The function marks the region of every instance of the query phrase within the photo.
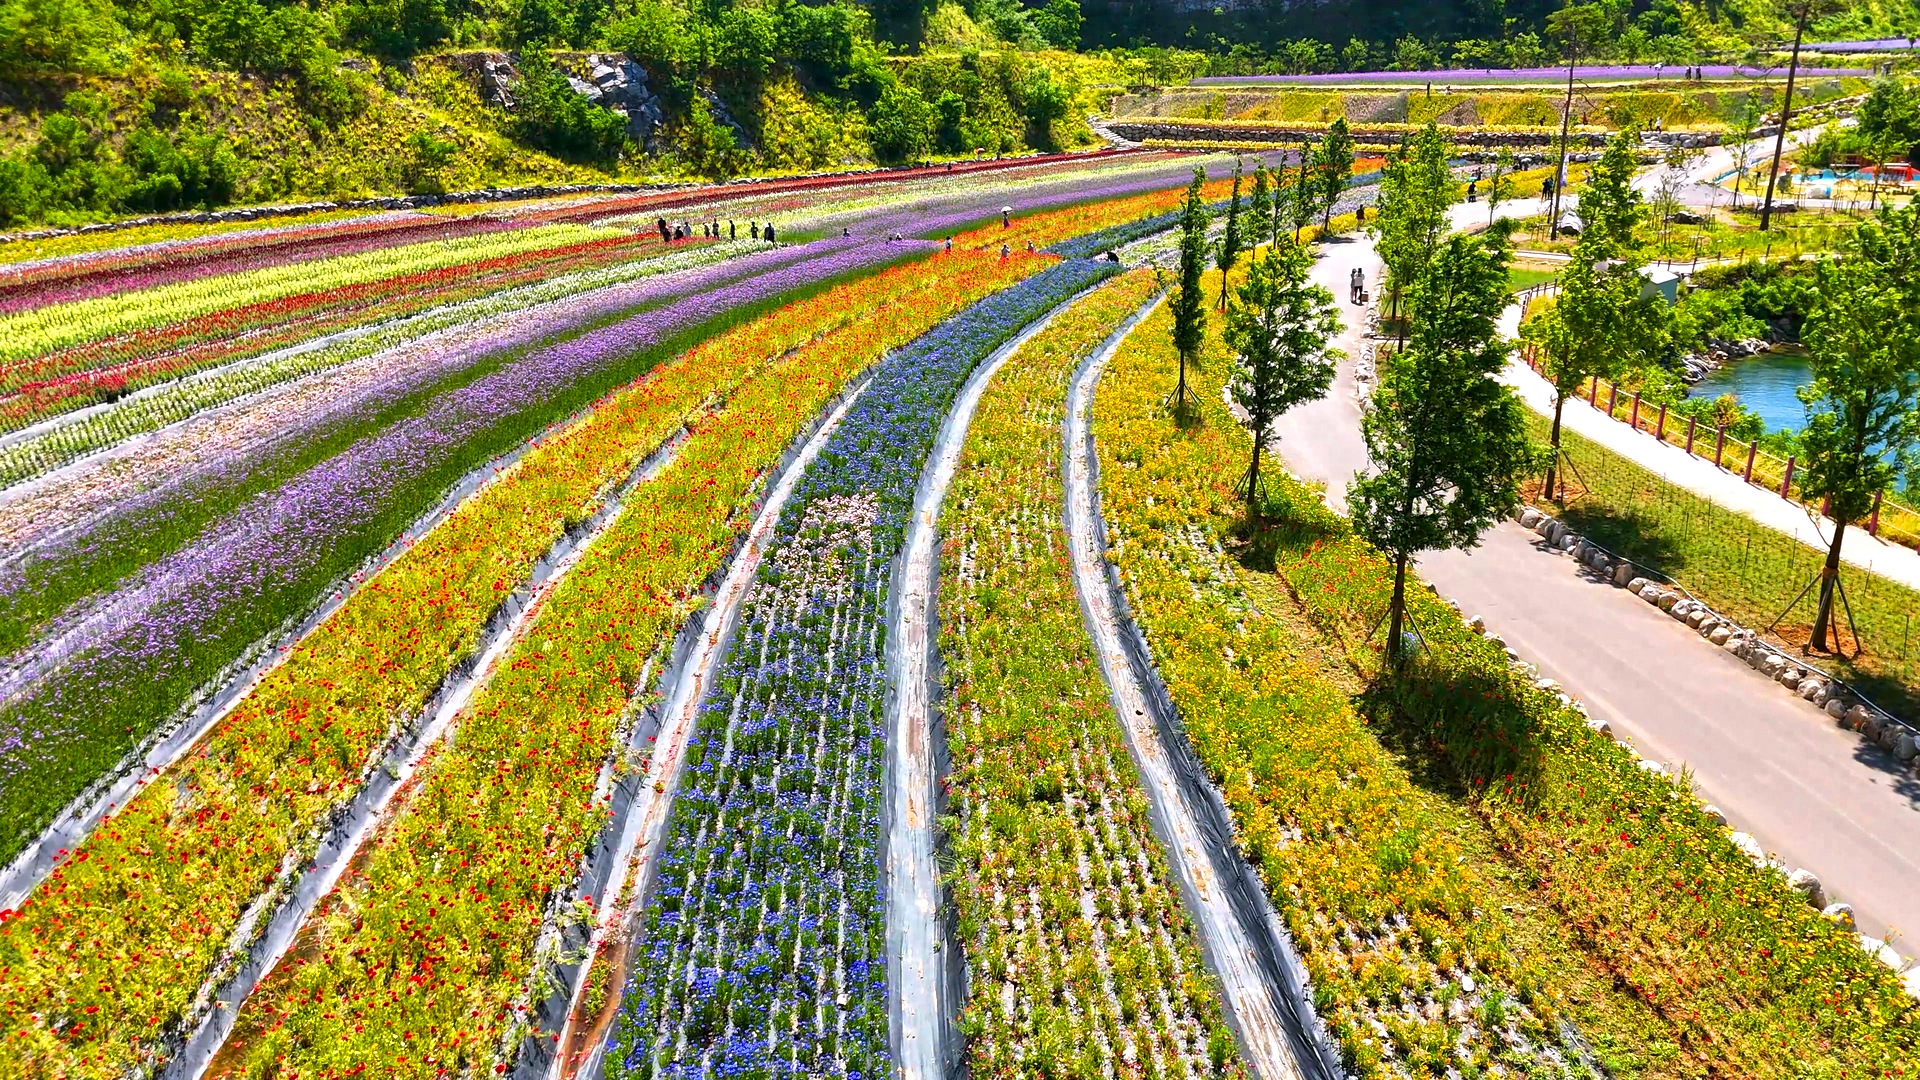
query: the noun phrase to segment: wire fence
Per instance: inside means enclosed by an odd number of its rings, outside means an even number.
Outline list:
[[[1561,515],[1569,525],[1601,546],[1680,584],[1744,626],[1766,631],[1779,644],[1797,648],[1808,641],[1825,553],[1697,494],[1565,428],[1561,437],[1573,495]],[[1920,701],[1920,593],[1864,568],[1843,564],[1839,575],[1844,598],[1839,616],[1847,677],[1860,685],[1865,693],[1905,716],[1914,716]],[[1547,419],[1535,416],[1536,436],[1545,438]]]
[[[1617,384],[1594,378],[1577,399],[1644,434],[1685,450],[1754,486],[1765,489],[1794,504],[1804,506],[1798,461],[1792,456],[1783,459],[1751,443],[1729,435],[1726,428],[1701,424],[1697,416],[1676,416],[1666,406],[1647,403],[1637,391],[1623,391]],[[1894,497],[1879,496],[1867,520],[1854,524],[1881,540],[1920,551],[1920,512]],[[1535,348],[1529,344],[1521,348],[1522,359],[1537,372],[1542,370]],[[1827,507],[1819,507],[1824,519]]]

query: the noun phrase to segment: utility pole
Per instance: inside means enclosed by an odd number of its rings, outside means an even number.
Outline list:
[[[1573,95],[1576,46],[1576,35],[1570,32],[1568,36],[1568,76],[1559,141],[1559,160],[1554,176],[1553,197],[1550,210],[1550,240],[1556,240],[1561,217],[1560,210],[1562,194],[1565,184],[1572,99]]]
[[[1812,3],[1803,2],[1796,5],[1796,32],[1790,60],[1789,73],[1776,141],[1759,226],[1761,232],[1769,229],[1774,193],[1792,106],[1798,55],[1806,26],[1812,12]]]

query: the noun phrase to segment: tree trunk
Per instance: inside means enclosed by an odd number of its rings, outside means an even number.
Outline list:
[[[1562,411],[1567,395],[1556,390],[1556,401],[1550,435],[1550,459],[1548,464],[1541,496],[1543,500],[1552,499],[1554,494],[1560,448]]]
[[[1394,588],[1390,605],[1390,622],[1387,648],[1390,665],[1397,670],[1405,660],[1401,645],[1404,627],[1405,601],[1405,581],[1408,558],[1404,552],[1395,555],[1395,573]]]
[[[1759,224],[1759,231],[1768,231],[1772,212],[1774,189],[1783,150],[1785,136],[1790,118],[1797,67],[1798,56],[1811,8],[1802,8],[1796,24],[1796,35],[1791,55],[1789,73],[1784,92],[1783,107]]]
[[[1187,360],[1186,352],[1182,351],[1179,355],[1179,371],[1174,402],[1174,413],[1177,425],[1184,426],[1186,421],[1188,392],[1186,372]]]
[[[1846,526],[1844,522],[1836,522],[1835,532],[1823,567],[1818,609],[1810,641],[1810,647],[1836,653],[1840,652],[1838,627],[1834,623],[1834,610],[1837,591],[1841,547]],[[1828,650],[1825,641],[1830,625],[1832,629],[1833,648]]]
[[[1255,428],[1253,447],[1248,475],[1246,496],[1247,516],[1249,524],[1257,528],[1259,523],[1258,502],[1258,492],[1260,476],[1261,436],[1261,429]]]

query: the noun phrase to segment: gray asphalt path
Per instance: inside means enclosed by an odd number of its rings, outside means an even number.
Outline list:
[[[1627,592],[1583,577],[1566,557],[1543,549],[1527,531],[1505,523],[1490,532],[1476,551],[1434,553],[1418,561],[1420,576],[1484,621],[1513,648],[1633,743],[1644,757],[1692,770],[1698,791],[1784,862],[1814,871],[1834,898],[1853,904],[1861,929],[1876,936],[1894,931],[1896,949],[1910,958],[1920,951],[1920,781],[1898,772],[1891,757],[1837,728],[1812,708]],[[1366,462],[1352,380],[1361,309],[1345,304],[1347,274],[1356,264],[1378,273],[1369,242],[1323,244],[1314,279],[1333,288],[1349,327],[1341,342],[1350,352],[1327,399],[1287,413],[1278,425],[1275,449],[1296,474],[1325,483],[1335,506],[1342,505],[1347,482]]]

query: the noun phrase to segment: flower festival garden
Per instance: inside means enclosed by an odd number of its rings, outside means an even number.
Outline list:
[[[1407,680],[1385,683],[1367,637],[1391,584],[1382,557],[1300,482],[1272,482],[1273,539],[1255,551],[1237,528],[1237,487],[1250,437],[1226,406],[1230,348],[1214,324],[1186,366],[1197,414],[1176,423],[1166,243],[1188,213],[1231,231],[1247,191],[1231,160],[1135,148],[885,172],[267,219],[232,228],[160,223],[0,245],[0,957],[0,1078],[895,1078],[1661,1077],[1914,1075],[1915,1004],[1834,925],[1728,846],[1687,790],[1638,768],[1422,590],[1412,609],[1439,644]],[[1097,549],[1071,547],[1068,421],[1076,380],[1088,380]],[[1306,233],[1350,227],[1377,180],[1369,169]],[[934,866],[924,894],[900,892],[902,861],[922,850]],[[1094,621],[1111,609],[1138,655],[1107,649]],[[900,766],[901,746],[920,746],[931,776],[923,793]],[[903,663],[900,627],[924,615],[925,652]],[[1160,726],[1124,704],[1142,691],[1166,710]],[[1168,761],[1196,763],[1171,799]]]

